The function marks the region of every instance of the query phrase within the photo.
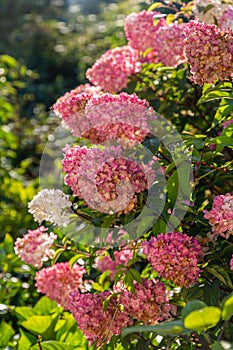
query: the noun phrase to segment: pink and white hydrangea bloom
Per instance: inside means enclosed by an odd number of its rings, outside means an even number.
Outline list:
[[[60,262],[62,263],[57,263],[51,267],[45,268],[37,272],[35,277],[36,281],[36,285],[37,291],[45,294],[49,298],[57,302],[61,306],[68,311],[68,304],[69,294],[74,291],[86,292],[85,281],[83,281],[83,276],[86,271],[84,267],[76,264],[70,270],[69,262]]]
[[[97,95],[101,95],[101,91],[99,87],[92,86],[89,84],[84,84],[86,85],[81,85],[70,91],[61,96],[52,107],[54,112],[61,118],[64,126],[71,131],[72,135],[79,137],[83,136],[83,135],[90,127],[88,120],[85,117],[85,107],[90,98]]]
[[[102,55],[95,63],[92,67],[87,70],[86,75],[90,82],[96,86],[99,86],[103,91],[113,93],[117,92],[127,87],[128,79],[130,76],[139,72],[141,68],[141,64],[138,60],[138,52],[130,46],[117,47],[109,50]]]
[[[197,282],[200,271],[198,264],[198,260],[202,255],[202,248],[198,241],[192,237],[180,232],[168,232],[170,233],[161,234],[156,237],[151,237],[149,242],[146,241],[142,243],[143,252],[155,271],[158,272],[159,276],[171,281],[177,286],[188,288]]]
[[[220,195],[215,197],[213,203],[212,208],[210,211],[204,210],[204,218],[205,218],[210,221],[209,222],[212,227],[212,232],[215,237],[219,235],[226,238],[227,240],[232,234],[233,236],[233,196],[229,193],[225,194],[227,195]]]
[[[28,233],[21,238],[17,238],[16,242],[14,247],[16,255],[18,255],[21,259],[27,263],[32,265],[40,269],[43,263],[43,262],[53,258],[55,251],[51,247],[57,238],[57,236],[52,232],[48,233],[47,230],[43,225],[35,230],[28,230]]]
[[[158,53],[158,60],[162,63],[167,66],[177,67],[180,64],[185,62],[186,60],[184,56],[184,39],[185,37],[183,31],[186,25],[187,24],[172,23],[172,24],[160,27],[157,31],[155,39],[155,46]]]
[[[112,295],[109,291],[96,294],[89,293],[81,294],[77,291],[75,291],[70,294],[69,301],[69,308],[78,324],[79,327],[83,332],[90,345],[92,345],[95,341],[97,346],[100,346],[104,343],[108,343],[113,335],[120,334],[123,328],[132,325],[132,321],[127,313],[121,308],[119,299],[115,297],[111,297],[105,311],[103,311],[103,302]]]
[[[126,17],[125,22],[125,29],[126,37],[132,47],[140,52],[144,52],[149,49],[155,50],[157,53],[157,49],[155,45],[155,41],[157,34],[158,29],[162,26],[166,26],[166,22],[164,18],[159,18],[161,15],[161,13],[153,11],[149,12],[145,10],[138,13],[132,13]],[[158,22],[155,24],[156,15],[158,18]]]
[[[33,216],[35,221],[39,222],[40,225],[44,221],[48,221],[53,224],[59,226],[67,226],[69,222],[70,210],[72,203],[69,199],[69,196],[64,194],[61,190],[57,189],[42,189],[38,194],[34,196],[32,200],[28,205],[29,211]]]
[[[195,83],[201,85],[205,83],[212,83],[216,80],[222,81],[233,76],[233,30],[220,30],[216,25],[203,23],[196,21],[191,21],[185,26],[184,31],[185,37],[184,44],[185,42],[184,53],[186,58],[191,67],[191,72],[192,76],[190,79]]]
[[[142,142],[149,132],[149,128],[148,123],[149,119],[155,118],[153,109],[152,109],[147,101],[139,99],[137,95],[134,93],[130,95],[124,92],[117,95],[114,95],[107,93],[100,96],[93,96],[88,102],[85,108],[85,115],[89,122],[90,128],[84,136],[90,139],[94,143],[99,143],[104,141],[117,139],[122,141],[131,145]]]
[[[53,108],[56,113],[61,117],[65,125],[71,132],[75,136],[88,138],[92,143],[96,144],[101,143],[107,140],[118,139],[124,144],[130,146],[143,141],[149,131],[148,124],[149,118],[155,117],[154,112],[147,101],[139,99],[135,93],[130,95],[123,92],[118,95],[113,95],[108,93],[102,94],[96,87],[92,87],[87,84],[89,87],[78,90],[77,88],[59,98]],[[82,90],[87,92],[77,93]]]
[[[119,146],[114,146],[101,150],[98,148],[92,148],[88,149],[85,147],[75,146],[72,148],[67,148],[63,162],[63,171],[66,173],[65,178],[65,182],[72,190],[74,195],[80,196],[78,198],[84,199],[86,204],[90,207],[106,213],[116,212],[120,211],[129,205],[135,193],[139,193],[150,187],[154,179],[154,170],[152,169],[153,161],[149,164],[140,163],[140,166],[136,161],[129,159],[125,159],[123,149]]]

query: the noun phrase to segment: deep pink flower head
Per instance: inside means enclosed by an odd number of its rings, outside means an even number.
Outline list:
[[[148,49],[155,49],[155,39],[157,34],[157,30],[162,26],[166,26],[166,22],[164,18],[160,18],[156,25],[154,22],[154,18],[162,14],[158,12],[148,12],[144,10],[138,13],[132,13],[126,17],[125,22],[125,30],[126,36],[129,42],[132,47],[140,52],[144,52]]]
[[[143,251],[155,271],[157,271],[159,276],[171,281],[177,286],[183,287],[184,286],[187,288],[196,283],[200,272],[198,265],[198,259],[202,254],[201,246],[197,240],[181,232],[168,232],[170,233],[161,234],[157,237],[151,237],[149,242],[146,241],[142,243]]]
[[[42,266],[43,262],[53,257],[55,252],[51,247],[56,239],[58,237],[52,232],[48,233],[45,231],[49,230],[42,225],[35,230],[28,230],[28,233],[23,236],[23,238],[17,238],[14,249],[16,254],[23,260],[27,263],[39,268]]]
[[[70,91],[61,96],[52,107],[54,111],[62,120],[65,127],[69,129],[74,136],[80,137],[87,130],[89,130],[89,124],[85,116],[85,107],[88,100],[93,96],[102,94],[99,87],[95,87],[88,84],[84,84],[86,85],[81,85]]]
[[[85,147],[75,146],[66,150],[65,157],[63,161],[63,170],[66,174],[65,178],[65,182],[72,190],[74,194],[85,200],[86,205],[101,212],[111,213],[118,212],[127,208],[135,194],[145,190],[150,187],[154,179],[154,171],[152,168],[153,162],[146,164],[140,163],[140,166],[136,161],[129,159],[125,159],[123,150],[120,146],[107,148],[101,151],[98,147],[88,149]]]
[[[204,218],[208,219],[210,224],[212,227],[212,232],[214,236],[216,236],[220,235],[225,238],[228,239],[230,235],[233,235],[233,196],[229,193],[225,194],[227,195],[220,195],[215,197],[213,203],[211,211],[203,210],[204,214]]]
[[[110,296],[111,292],[105,292],[98,294],[90,294],[92,293],[81,294],[77,291],[75,291],[70,294],[69,301],[69,309],[73,314],[77,322],[79,327],[83,332],[90,345],[96,342],[97,346],[102,346],[100,344],[109,342],[111,338],[114,334],[121,334],[122,329],[133,324],[126,312],[122,311],[118,298],[112,297],[105,311],[103,311],[103,302]]]
[[[86,76],[94,85],[101,87],[102,90],[106,92],[114,93],[123,89],[127,87],[128,82],[128,78],[132,75],[140,71],[141,65],[138,61],[138,52],[130,46],[125,46],[121,47],[117,47],[109,50],[102,55],[91,68],[87,69]]]
[[[191,21],[185,26],[184,33],[186,37],[184,41],[185,45],[184,52],[186,58],[191,67],[191,71],[192,75],[191,80],[195,83],[201,85],[205,83],[212,83],[216,80],[222,81],[227,78],[233,76],[233,31],[229,30],[220,30],[216,25],[203,23],[196,21]]]
[[[63,262],[61,263],[57,263],[51,267],[45,268],[37,272],[35,277],[36,283],[37,291],[45,294],[49,298],[55,301],[65,309],[68,310],[68,300],[70,292],[75,290],[79,290],[82,292],[86,291],[83,280],[83,276],[86,271],[85,268],[77,264],[73,266],[72,270],[70,269],[69,262]]]
[[[114,254],[114,260],[108,255],[106,255],[98,256],[96,260],[96,268],[102,272],[109,271],[107,270],[111,271],[111,272],[109,276],[112,281],[114,280],[115,275],[118,271],[117,267],[118,265],[122,265],[127,266],[129,261],[129,260],[133,258],[133,250],[131,249],[123,249],[119,251],[114,251],[113,256]]]
[[[166,320],[169,316],[170,307],[169,300],[169,293],[166,289],[164,284],[160,281],[143,279],[141,284],[136,281],[134,285],[135,289],[135,294],[126,290],[120,281],[113,290],[116,292],[120,292],[120,298],[121,302],[124,307],[124,311],[128,313],[131,317],[146,324],[156,324],[160,321]]]
[[[185,24],[171,23],[173,24],[162,26],[159,28],[156,34],[155,41],[155,46],[158,53],[158,60],[167,66],[171,66],[175,67],[182,63],[186,61],[184,54],[184,39],[185,37],[183,31],[185,27]]]

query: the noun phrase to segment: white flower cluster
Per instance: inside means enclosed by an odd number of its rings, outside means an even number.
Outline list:
[[[229,7],[229,4],[225,3],[224,3],[220,0],[194,0],[194,6],[193,11],[197,19],[208,24],[215,24],[223,14]]]
[[[42,189],[37,195],[33,197],[32,201],[28,203],[29,211],[33,216],[35,220],[40,224],[44,221],[48,221],[53,224],[59,226],[67,226],[69,222],[70,208],[72,204],[69,200],[69,196],[64,194],[61,190],[57,189]]]

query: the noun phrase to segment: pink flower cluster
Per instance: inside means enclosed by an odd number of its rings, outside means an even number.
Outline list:
[[[127,313],[121,310],[120,303],[118,299],[114,297],[110,298],[108,305],[105,311],[103,311],[103,302],[112,294],[109,292],[105,292],[98,294],[90,294],[92,293],[81,294],[77,291],[75,291],[70,294],[69,301],[69,309],[73,314],[77,322],[79,327],[84,333],[90,345],[96,342],[97,346],[99,346],[110,341],[111,337],[115,334],[120,334],[122,329],[127,326],[132,325],[132,321],[129,317]]]
[[[121,158],[116,158],[109,161],[105,162],[98,172],[96,178],[96,184],[98,191],[104,200],[113,200],[118,197],[117,190],[117,185],[122,181],[127,181],[131,183],[133,187],[134,193],[139,193],[143,191],[148,188],[147,181],[145,174],[138,164],[130,160]]]
[[[116,274],[118,270],[116,266],[121,265],[127,266],[129,260],[133,258],[133,253],[132,249],[123,249],[119,251],[114,251],[113,256],[114,254],[114,261],[109,255],[99,256],[95,261],[97,269],[103,272],[110,270],[111,272],[109,276],[112,281],[113,281]]]
[[[158,60],[162,63],[167,66],[171,66],[176,67],[180,64],[186,61],[184,54],[184,39],[185,37],[183,31],[185,27],[185,24],[173,23],[169,25],[164,25],[159,28],[156,34],[155,41],[154,45],[158,54]]]
[[[191,21],[185,26],[184,33],[186,38],[184,39],[185,44],[184,53],[187,60],[191,67],[191,71],[192,75],[191,80],[195,83],[201,85],[205,83],[211,83],[217,80],[221,81],[232,76],[233,76],[233,32],[230,30],[221,31],[216,25],[201,23],[197,21]]]
[[[167,24],[164,18],[160,18],[156,25],[154,23],[154,17],[162,15],[158,12],[149,12],[144,10],[138,13],[132,13],[126,17],[125,22],[125,30],[126,36],[129,42],[132,47],[140,52],[144,52],[148,49],[155,49],[155,41],[157,34],[158,29],[162,26]]]
[[[154,280],[149,280],[143,279],[141,284],[137,282],[135,284],[135,294],[126,290],[122,284],[120,283],[117,284],[114,290],[116,292],[120,292],[120,297],[121,303],[124,308],[124,312],[128,313],[131,317],[146,324],[156,324],[160,321],[166,320],[169,316],[170,307],[169,300],[169,293],[162,282]]]
[[[153,110],[147,101],[139,99],[135,93],[130,95],[123,92],[118,95],[105,94],[101,94],[99,90],[86,84],[87,85],[81,86],[79,91],[77,88],[60,97],[53,107],[54,111],[59,114],[63,121],[65,126],[69,128],[74,136],[83,137],[87,138],[93,143],[97,144],[108,140],[117,139],[121,139],[130,146],[142,142],[149,131],[148,124],[148,118],[155,118]],[[82,93],[78,92],[83,90],[88,92]]]
[[[227,195],[220,195],[215,197],[213,203],[211,211],[203,210],[204,214],[204,218],[208,219],[210,224],[212,227],[212,232],[214,236],[216,236],[220,235],[225,238],[228,239],[230,235],[233,235],[233,196],[229,193],[225,194]]]
[[[220,18],[219,19],[219,24],[220,28],[225,29],[233,29],[233,7],[229,6],[224,12]]]
[[[93,66],[87,70],[86,75],[90,82],[97,86],[101,87],[103,91],[114,93],[127,87],[128,81],[128,77],[139,72],[141,68],[141,65],[138,61],[138,52],[128,45],[128,46],[119,47],[109,50],[102,55],[99,60],[97,60]]]
[[[63,171],[66,173],[65,178],[65,183],[72,189],[73,194],[84,200],[87,205],[92,208],[104,212],[110,213],[111,209],[117,212],[128,205],[134,193],[138,193],[149,187],[153,181],[154,177],[154,172],[152,168],[152,164],[140,165],[130,159],[124,159],[124,154],[120,146],[107,148],[102,151],[98,148],[92,148],[88,149],[85,147],[75,146],[72,148],[67,148],[63,162]]]
[[[23,238],[17,238],[14,249],[16,254],[23,260],[27,263],[39,268],[42,266],[43,262],[53,257],[55,252],[51,247],[56,239],[58,237],[52,232],[48,233],[45,231],[49,230],[43,226],[42,226],[34,230],[28,230],[28,233],[23,236]]]
[[[149,242],[146,241],[142,243],[143,251],[155,271],[157,271],[159,276],[171,281],[177,286],[183,287],[183,286],[187,288],[196,283],[200,272],[198,265],[198,259],[202,254],[202,250],[200,244],[194,238],[179,232],[170,232],[165,234],[161,234],[157,237],[151,237]]]
[[[82,133],[85,133],[90,127],[88,121],[85,117],[85,107],[88,100],[93,96],[101,94],[100,88],[92,86],[89,84],[84,84],[86,85],[81,85],[77,87],[69,92],[65,93],[65,95],[61,96],[52,107],[55,113],[61,118],[63,122],[65,127],[66,127],[71,131],[74,136],[82,136]]]
[[[75,290],[79,290],[82,292],[86,291],[83,280],[83,276],[86,271],[85,268],[77,264],[73,266],[72,270],[70,269],[69,262],[56,263],[56,264],[52,266],[41,270],[36,273],[36,283],[37,291],[45,294],[49,298],[55,301],[65,309],[68,310],[68,301],[70,292]]]
[[[139,99],[135,93],[130,95],[123,92],[118,95],[114,95],[107,93],[100,96],[93,96],[88,102],[85,109],[87,119],[90,123],[91,127],[89,131],[84,136],[90,139],[93,143],[97,143],[109,140],[121,138],[130,144],[134,144],[136,142],[142,142],[149,131],[148,124],[148,119],[154,117],[153,110],[147,101]]]

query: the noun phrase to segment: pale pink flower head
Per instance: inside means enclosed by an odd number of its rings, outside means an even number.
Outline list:
[[[89,293],[81,294],[77,291],[75,291],[70,294],[69,301],[69,308],[78,324],[79,327],[83,332],[90,345],[92,345],[95,341],[97,346],[100,346],[109,342],[112,336],[120,334],[123,328],[132,325],[132,321],[129,316],[120,306],[119,300],[115,297],[111,297],[105,311],[103,311],[103,302],[112,295],[110,292],[105,292],[98,294],[93,294]]]
[[[233,31],[229,30],[220,30],[216,25],[203,23],[196,21],[191,21],[185,26],[184,31],[185,36],[184,45],[184,53],[187,61],[190,65],[190,69],[192,76],[190,79],[195,83],[201,85],[205,83],[212,83],[216,80],[222,81],[233,76]]]
[[[96,95],[100,95],[101,91],[99,87],[92,86],[89,84],[84,84],[86,85],[81,85],[70,91],[61,96],[52,107],[54,112],[61,118],[65,127],[71,131],[72,135],[79,137],[81,137],[84,132],[89,129],[89,124],[85,116],[85,108],[86,104],[91,97]]]
[[[45,268],[37,272],[35,277],[36,281],[36,285],[37,291],[45,294],[49,298],[57,302],[61,306],[68,311],[68,300],[70,292],[76,290],[80,290],[80,292],[86,292],[85,284],[83,280],[83,276],[86,271],[84,267],[77,264],[74,265],[72,269],[70,269],[69,262],[60,262],[62,263],[57,263],[51,267]]]
[[[141,143],[149,132],[148,119],[154,117],[154,112],[147,101],[139,99],[135,93],[129,94],[123,92],[117,95],[114,95],[107,93],[100,96],[95,96],[88,101],[85,110],[86,116],[91,126],[90,130],[84,135],[94,143],[99,143],[108,140],[118,140],[130,146],[134,145],[136,143]]]
[[[185,62],[186,60],[184,56],[184,39],[185,37],[183,31],[186,24],[182,23],[181,24],[177,23],[172,23],[172,24],[160,27],[157,31],[155,39],[155,46],[158,53],[158,60],[162,63],[167,66],[177,67],[180,64]]]
[[[41,269],[43,262],[53,258],[55,251],[51,247],[56,239],[58,237],[52,232],[48,233],[45,231],[49,230],[42,225],[35,230],[28,230],[28,233],[21,238],[17,238],[14,249],[16,254],[25,262],[34,266]]]
[[[159,281],[153,280],[142,279],[142,284],[135,282],[134,284],[135,290],[135,294],[128,291],[123,285],[121,281],[115,286],[114,291],[116,292],[120,292],[120,299],[125,311],[133,318],[146,324],[156,324],[160,321],[166,320],[169,316],[170,307],[169,300],[169,293],[166,289],[164,283]]]
[[[127,87],[128,82],[128,78],[132,75],[137,73],[140,71],[141,65],[138,61],[138,52],[128,45],[129,46],[118,47],[109,50],[102,55],[99,60],[97,60],[93,66],[86,71],[86,77],[95,85],[100,87],[103,91],[107,92],[114,93],[123,89]]]
[[[202,255],[202,251],[201,246],[197,240],[181,232],[168,232],[170,233],[161,234],[155,238],[152,236],[149,242],[146,241],[142,243],[143,252],[155,271],[158,272],[159,276],[171,281],[177,286],[188,288],[197,282],[200,271],[198,264],[198,260]]]
[[[166,26],[166,22],[164,18],[160,18],[158,22],[154,25],[154,18],[162,14],[158,12],[148,12],[144,10],[138,13],[132,13],[126,17],[125,22],[125,30],[126,36],[129,42],[132,47],[140,52],[144,52],[148,49],[156,49],[155,44],[155,39],[157,34],[157,30],[162,26]]]
[[[229,5],[225,4],[224,1],[218,0],[194,0],[194,5],[193,10],[194,14],[199,21],[210,24],[215,24],[219,19],[222,15],[224,11],[228,8]]]
[[[210,221],[209,222],[212,227],[212,232],[215,237],[219,235],[226,238],[227,240],[232,234],[233,236],[233,196],[229,193],[225,194],[227,195],[220,195],[215,197],[213,203],[211,211],[203,210],[204,214],[204,218],[205,218]]]
[[[131,249],[123,249],[119,251],[114,251],[113,256],[114,254],[114,259],[113,259],[108,255],[97,256],[95,263],[98,270],[102,272],[109,271],[110,271],[110,275],[109,276],[112,281],[113,281],[116,274],[118,270],[117,267],[119,265],[127,266],[129,261],[129,260],[133,258],[133,250]],[[101,252],[105,254],[105,251]]]
[[[218,24],[219,22],[219,27],[223,29],[233,29],[233,7],[229,6],[224,12],[220,18],[219,19]]]

